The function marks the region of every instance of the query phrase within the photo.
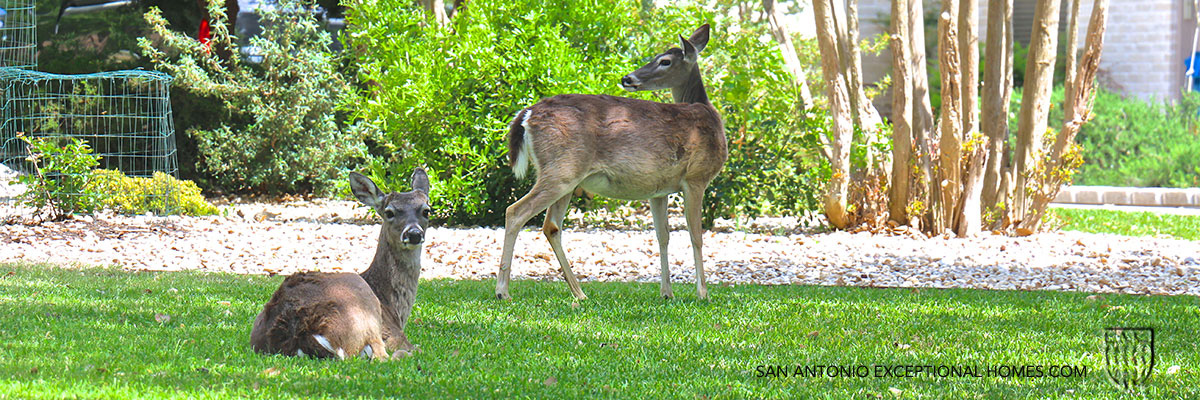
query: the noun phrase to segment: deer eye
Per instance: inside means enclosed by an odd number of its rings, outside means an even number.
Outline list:
[[[422,217],[427,218],[430,216],[431,212],[431,210],[427,208],[422,210]]]
[[[394,218],[395,214],[393,210],[389,209],[385,209],[383,213],[383,215],[386,219],[390,220]]]
[[[670,66],[671,64],[671,60],[667,59],[663,59],[659,61],[659,65],[662,66]]]

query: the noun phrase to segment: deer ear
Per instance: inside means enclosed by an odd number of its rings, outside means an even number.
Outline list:
[[[683,51],[684,58],[690,62],[695,62],[698,56],[698,52],[695,46],[686,39],[680,34],[679,38],[681,42],[681,47]]]
[[[384,195],[373,181],[364,175],[356,172],[351,172],[349,176],[352,191],[356,198],[363,204],[378,210],[383,201]]]
[[[430,189],[430,185],[428,177],[424,169],[420,167],[416,167],[413,172],[411,179],[412,190],[424,192],[428,196]]]
[[[687,41],[692,44],[695,48],[696,53],[702,52],[706,46],[709,40],[709,36],[710,28],[709,24],[703,24],[692,33],[691,37]]]

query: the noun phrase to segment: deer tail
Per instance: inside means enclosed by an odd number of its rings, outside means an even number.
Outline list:
[[[526,139],[526,122],[530,113],[530,109],[522,109],[515,116],[509,125],[508,144],[507,148],[508,152],[509,163],[512,168],[514,175],[519,179],[523,179],[528,171],[532,155],[532,143]]]

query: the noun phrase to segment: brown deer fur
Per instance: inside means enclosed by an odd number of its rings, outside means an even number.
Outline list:
[[[505,240],[496,291],[497,298],[507,299],[513,250],[518,232],[531,217],[543,210],[547,212],[543,230],[551,244],[572,293],[578,298],[585,298],[571,269],[561,245],[561,228],[567,205],[576,188],[617,199],[634,200],[649,199],[660,247],[662,275],[661,296],[672,297],[666,252],[669,229],[666,222],[666,195],[683,191],[685,217],[692,243],[698,296],[704,299],[707,295],[702,263],[700,218],[704,192],[710,181],[718,174],[727,158],[727,147],[722,120],[705,93],[698,63],[698,54],[709,41],[709,26],[704,24],[687,39],[680,37],[681,48],[672,48],[658,55],[648,64],[623,78],[622,85],[629,91],[671,89],[675,103],[663,103],[603,95],[566,94],[547,98],[528,108],[518,112],[509,126],[508,153],[515,174],[522,178],[530,164],[537,170],[536,181],[530,192],[507,209]]]
[[[350,177],[352,189],[358,199],[378,212],[384,219],[374,260],[368,269],[361,274],[305,272],[289,276],[280,286],[255,320],[251,334],[251,346],[259,353],[341,358],[357,355],[380,359],[403,354],[414,348],[405,334],[405,327],[415,299],[420,270],[420,255],[429,216],[428,196],[429,184],[424,171],[418,168],[412,177],[413,191],[384,195],[370,179],[354,172]]]

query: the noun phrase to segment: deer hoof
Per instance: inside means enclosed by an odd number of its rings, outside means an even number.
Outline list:
[[[660,294],[663,299],[668,300],[672,299],[674,297],[673,293],[669,292],[663,292]]]
[[[512,297],[507,293],[496,293],[496,297],[498,300],[511,301]]]

